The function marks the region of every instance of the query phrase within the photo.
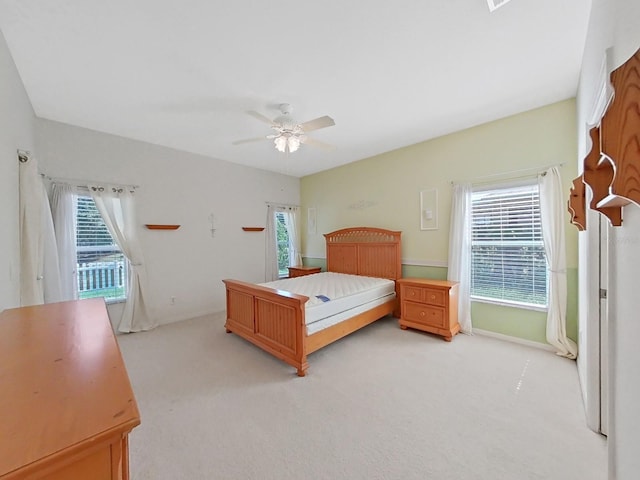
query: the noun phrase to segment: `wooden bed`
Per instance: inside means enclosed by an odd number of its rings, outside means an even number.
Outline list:
[[[398,292],[396,287],[396,298],[311,335],[307,335],[305,320],[305,307],[308,297],[289,292],[235,280],[223,280],[226,286],[226,306],[227,310],[226,331],[235,333],[245,339],[296,368],[298,376],[304,376],[308,367],[307,356],[315,351],[391,313],[398,316]],[[326,243],[327,271],[391,279],[395,281],[401,277],[401,232],[367,227],[358,227],[339,230],[325,235]]]

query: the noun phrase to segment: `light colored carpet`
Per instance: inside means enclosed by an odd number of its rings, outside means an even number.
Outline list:
[[[601,480],[606,478],[606,439],[586,429],[575,363],[545,351],[485,337],[458,335],[451,344],[422,332],[400,330],[395,319],[387,317],[309,356],[308,377],[298,379],[294,369],[223,329],[224,313],[164,326],[153,331],[118,336],[142,416],[142,423],[130,436],[131,475],[133,480],[352,479],[490,479]]]

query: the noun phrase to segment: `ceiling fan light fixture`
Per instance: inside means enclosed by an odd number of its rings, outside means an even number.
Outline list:
[[[288,152],[292,153],[298,150],[300,146],[301,142],[300,138],[294,135],[290,136],[284,135],[280,135],[274,139],[274,143],[277,150],[283,153],[288,151]]]
[[[299,137],[297,136],[292,136],[288,138],[288,140],[287,144],[290,152],[295,152],[300,146],[301,142]]]
[[[279,136],[274,139],[274,143],[277,150],[284,153],[286,151],[287,145],[287,140],[284,136]]]

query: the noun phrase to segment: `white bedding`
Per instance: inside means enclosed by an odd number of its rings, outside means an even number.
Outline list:
[[[356,315],[362,313],[375,307],[381,305],[394,298],[395,298],[395,292],[388,295],[366,303],[357,307],[348,310],[319,320],[307,325],[307,335],[311,335],[331,326],[335,325]]]
[[[330,272],[314,274],[280,280],[259,284],[270,288],[279,289],[307,296],[310,298],[305,305],[305,318],[309,334],[337,323],[360,311],[350,312],[346,315],[340,315],[345,312],[374,301],[373,306],[383,303],[395,296],[395,282],[389,279],[343,274]],[[312,325],[324,319],[328,320],[321,325]],[[324,301],[317,296],[323,296],[329,300]],[[370,306],[360,309],[364,312]]]

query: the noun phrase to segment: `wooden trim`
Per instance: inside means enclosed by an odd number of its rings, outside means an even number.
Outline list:
[[[395,280],[402,277],[402,268],[400,242],[401,232],[367,227],[354,227],[335,231],[324,235],[326,240],[327,264],[327,270],[333,272],[387,278]]]
[[[608,195],[598,203],[598,207],[620,207],[633,202],[640,205],[640,139],[640,49],[621,66],[611,73],[611,83],[615,92],[613,100],[601,121],[601,135],[603,159],[611,163],[614,171],[614,176],[608,190]]]
[[[317,332],[305,338],[305,343],[307,354],[312,353],[329,344],[349,334],[354,332],[367,325],[393,312],[396,309],[397,301],[395,298],[392,300],[337,324]]]
[[[588,132],[592,143],[592,148],[584,159],[583,163],[584,167],[583,175],[584,183],[589,186],[592,192],[592,199],[590,203],[590,208],[598,211],[607,217],[613,226],[620,226],[622,223],[622,213],[620,207],[599,207],[598,204],[609,194],[609,186],[613,180],[615,173],[612,165],[608,162],[601,162],[602,155],[600,137],[600,127],[594,127]]]
[[[255,232],[259,232],[264,230],[264,227],[242,227],[243,232],[244,231]]]
[[[567,208],[570,215],[570,222],[577,227],[579,231],[584,231],[586,228],[586,218],[585,195],[585,185],[583,182],[583,176],[581,175],[572,181],[572,186],[570,190],[570,195],[567,204]]]
[[[124,435],[122,439],[122,460],[121,464],[122,480],[129,480],[130,476],[129,456],[128,435]]]

